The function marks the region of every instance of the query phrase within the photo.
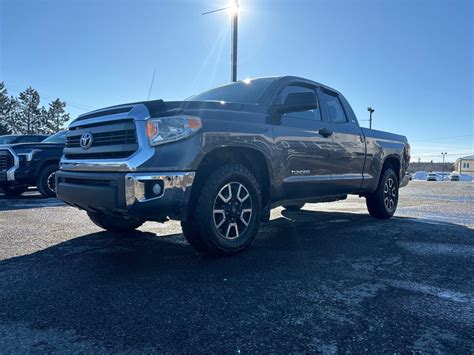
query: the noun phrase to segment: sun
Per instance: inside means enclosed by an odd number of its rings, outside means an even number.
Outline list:
[[[229,7],[229,8],[231,15],[237,15],[239,12],[239,4],[238,0],[234,0]]]

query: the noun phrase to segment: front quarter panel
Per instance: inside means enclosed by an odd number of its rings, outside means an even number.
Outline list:
[[[271,161],[273,135],[272,134],[271,126],[265,123],[265,115],[255,112],[211,110],[207,111],[190,111],[185,114],[200,116],[203,127],[195,135],[176,142],[155,146],[155,153],[152,158],[139,167],[138,171],[196,171],[203,158],[214,149],[225,147],[239,147],[252,148],[262,152],[268,161]]]

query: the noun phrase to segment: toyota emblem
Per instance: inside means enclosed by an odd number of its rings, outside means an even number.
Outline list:
[[[93,137],[91,133],[83,133],[80,139],[80,145],[82,149],[86,150],[90,148],[93,142]]]

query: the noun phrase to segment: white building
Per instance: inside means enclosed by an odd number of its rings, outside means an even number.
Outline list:
[[[467,174],[473,176],[474,176],[474,155],[470,155],[457,159],[455,163],[455,171],[460,174]]]

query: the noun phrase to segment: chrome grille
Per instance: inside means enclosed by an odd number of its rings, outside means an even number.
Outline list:
[[[98,146],[102,146],[124,144],[137,144],[136,129],[128,129],[130,130],[118,131],[92,133],[93,141],[92,147]],[[80,135],[76,136],[68,136],[66,142],[66,147],[73,148],[80,147],[80,140],[81,136]]]
[[[5,150],[0,150],[0,171],[6,171],[10,169],[14,165],[14,161],[13,157],[9,151]]]
[[[132,155],[138,148],[138,143],[135,122],[129,119],[118,121],[109,121],[76,127],[68,132],[66,136],[66,146],[64,152],[66,159],[76,160],[97,159],[111,159],[126,158]],[[92,143],[87,149],[83,149],[80,144],[82,135],[86,133],[92,135]]]

